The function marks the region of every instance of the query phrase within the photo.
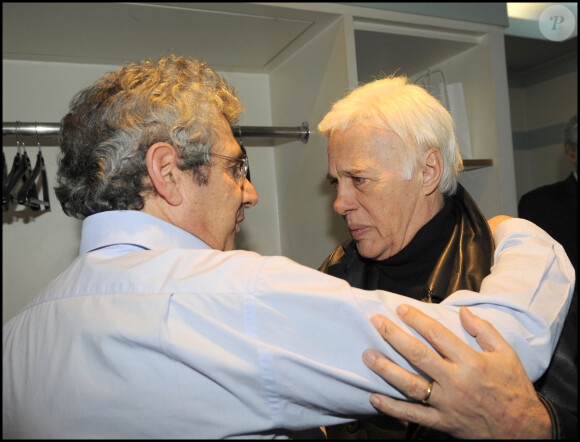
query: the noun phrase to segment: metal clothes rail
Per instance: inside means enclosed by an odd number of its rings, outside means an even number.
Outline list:
[[[252,138],[258,137],[271,138],[292,138],[301,140],[305,144],[308,142],[310,134],[308,123],[304,122],[301,126],[293,127],[287,127],[275,126],[271,127],[257,126],[232,126],[233,136]],[[3,122],[3,135],[11,135],[34,136],[38,134],[40,136],[54,136],[58,135],[60,125],[57,123],[39,123]]]

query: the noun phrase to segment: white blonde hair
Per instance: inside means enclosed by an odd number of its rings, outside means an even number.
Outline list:
[[[443,195],[455,194],[457,186],[457,178],[463,167],[460,153],[455,136],[453,119],[443,105],[423,88],[409,82],[405,76],[379,79],[358,88],[334,104],[317,127],[321,135],[328,137],[335,131],[343,131],[355,124],[361,124],[382,132],[388,132],[396,134],[407,148],[402,153],[405,179],[410,179],[415,169],[419,156],[432,146],[440,150],[444,163],[444,172],[438,188]]]

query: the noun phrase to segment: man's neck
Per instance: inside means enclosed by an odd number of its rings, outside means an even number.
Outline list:
[[[417,232],[439,213],[444,205],[444,198],[442,194],[436,191],[431,194],[424,197],[424,199],[420,202],[411,222],[409,225],[405,241],[401,249],[407,246],[409,242],[413,239]]]

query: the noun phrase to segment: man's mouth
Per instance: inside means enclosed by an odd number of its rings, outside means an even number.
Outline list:
[[[362,225],[350,225],[352,226],[348,226],[350,233],[354,240],[360,239],[370,228],[366,226]]]

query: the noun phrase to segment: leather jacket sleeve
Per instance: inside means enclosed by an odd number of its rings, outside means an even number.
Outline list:
[[[547,371],[534,385],[540,399],[548,411],[552,420],[552,433],[554,439],[577,439],[578,433],[577,409],[578,403],[577,386],[578,376],[577,363],[578,343],[577,300],[577,290],[575,290],[569,311],[563,326],[562,332]]]

